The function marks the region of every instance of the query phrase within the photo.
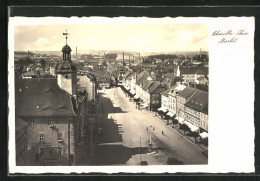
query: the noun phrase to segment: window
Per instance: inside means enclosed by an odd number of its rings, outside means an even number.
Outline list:
[[[54,122],[51,118],[49,121],[49,125],[51,126],[55,123]]]
[[[58,156],[62,156],[63,152],[62,153],[62,148],[58,148]]]
[[[44,140],[44,134],[41,134],[39,135],[40,141],[41,142],[45,141]]]
[[[58,133],[58,140],[62,140],[62,133]]]

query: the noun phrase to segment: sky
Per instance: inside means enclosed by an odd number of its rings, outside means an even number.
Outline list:
[[[14,31],[14,51],[61,51],[62,47],[66,44],[65,38],[62,33],[67,31],[69,33],[68,40],[68,44],[74,51],[77,47],[78,50],[120,50],[142,52],[158,52],[181,51],[199,51],[201,49],[208,52],[208,24],[72,24],[70,25],[16,25]]]

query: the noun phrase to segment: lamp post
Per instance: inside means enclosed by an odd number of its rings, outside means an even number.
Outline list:
[[[91,145],[91,151],[90,149],[91,153],[91,159],[92,157],[92,125],[90,126],[91,130],[91,143],[90,147]]]
[[[142,162],[141,155],[141,135],[140,138],[140,164]]]

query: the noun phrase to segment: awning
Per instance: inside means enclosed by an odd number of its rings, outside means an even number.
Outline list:
[[[208,133],[207,132],[203,132],[199,134],[202,139],[208,138]]]
[[[135,91],[133,90],[132,90],[129,92],[133,95],[135,95]]]
[[[177,117],[179,118],[177,119],[180,124],[182,124],[184,121],[185,120],[181,117]]]
[[[135,99],[139,99],[139,96],[135,95],[134,98]]]
[[[162,111],[162,112],[166,113],[168,110],[164,107]]]
[[[175,114],[171,112],[168,112],[166,115],[172,118],[176,115]]]
[[[161,107],[156,110],[161,111],[162,111],[163,107]]]
[[[189,127],[192,132],[195,132],[200,128],[196,126],[187,121],[184,121],[184,125],[185,124]]]
[[[166,113],[168,111],[166,107],[163,106],[161,107],[156,110],[161,111],[164,113]]]
[[[141,104],[144,108],[148,107],[148,104],[144,103],[145,104]]]

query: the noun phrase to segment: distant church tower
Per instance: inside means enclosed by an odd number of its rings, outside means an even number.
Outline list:
[[[66,35],[66,45],[62,48],[63,58],[63,62],[57,65],[56,70],[58,85],[72,96],[76,96],[77,88],[77,70],[75,65],[71,60],[71,51],[72,51],[70,47],[67,43],[67,39],[68,33],[66,32],[67,33],[63,33],[63,35]]]

